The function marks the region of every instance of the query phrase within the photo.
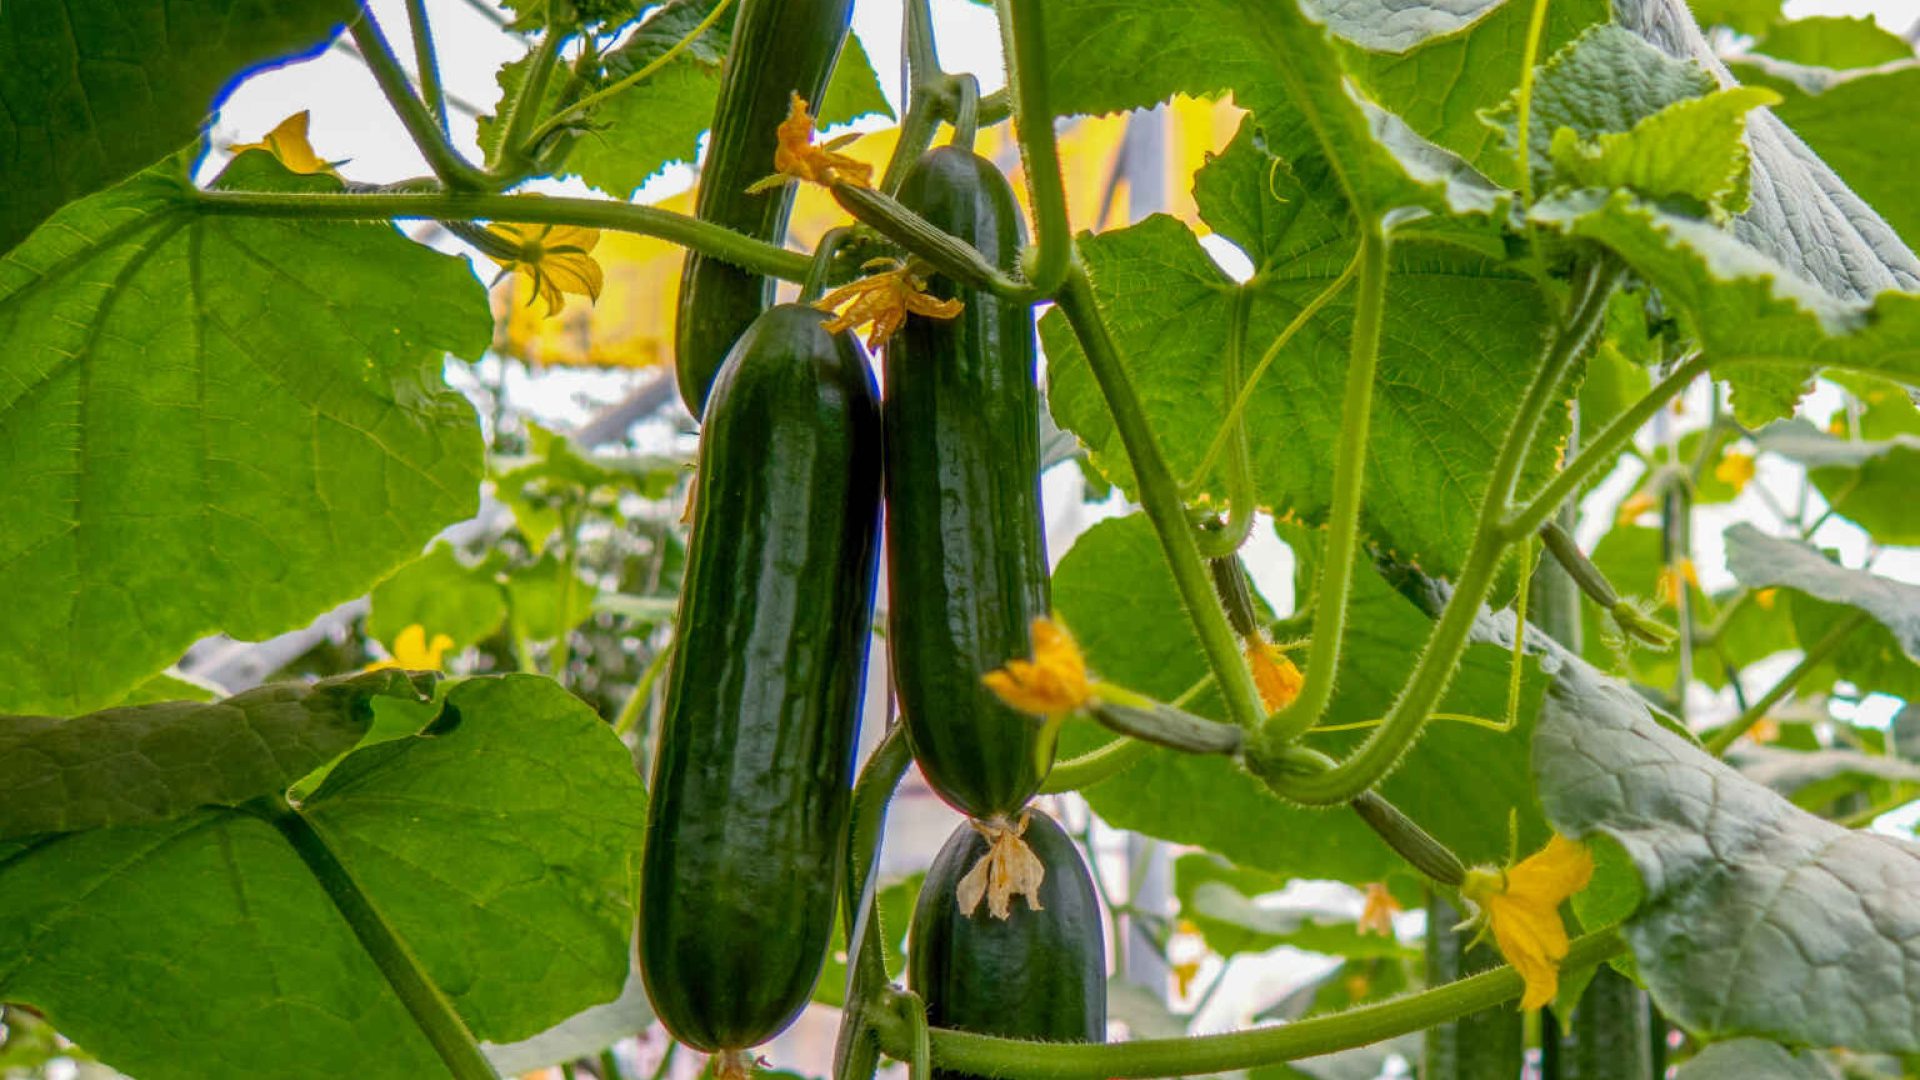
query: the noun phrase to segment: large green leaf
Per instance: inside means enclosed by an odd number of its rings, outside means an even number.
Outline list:
[[[1536,222],[1610,247],[1659,289],[1662,299],[1682,315],[1719,375],[1732,383],[1736,416],[1749,426],[1789,414],[1818,369],[1829,366],[1920,384],[1920,296],[1885,292],[1872,304],[1838,299],[1725,232],[1702,222],[1659,211],[1621,192],[1611,196],[1583,193],[1539,202],[1530,213]]]
[[[1920,885],[1920,847],[1881,835],[1853,832],[1813,817],[1656,723],[1636,694],[1563,654],[1532,747],[1536,782],[1548,815],[1560,831],[1576,838],[1602,833],[1624,846],[1645,884],[1645,902],[1623,928],[1641,977],[1669,1017],[1704,1038],[1751,1033],[1798,1043],[1905,1052],[1920,1049],[1920,1010],[1908,992],[1909,973],[1920,961],[1920,935],[1913,933],[1911,897]]]
[[[1796,1055],[1777,1043],[1751,1038],[1738,1038],[1709,1046],[1680,1066],[1674,1075],[1677,1080],[1751,1080],[1764,1076],[1770,1080],[1835,1080],[1836,1074],[1808,1050]]]
[[[444,350],[475,358],[487,347],[491,324],[482,287],[465,262],[410,243],[388,225],[215,216],[195,199],[176,159],[64,209],[0,263],[0,471],[9,479],[0,489],[0,582],[11,601],[0,627],[0,709],[72,713],[110,704],[209,631],[256,639],[283,632],[360,593],[417,552],[438,529],[476,509],[482,444],[471,405],[441,379]],[[332,177],[296,177],[257,150],[238,156],[221,183],[269,190],[338,191]]]
[[[1821,431],[1802,419],[1774,424],[1760,432],[1756,441],[1761,450],[1779,454],[1807,467],[1809,477],[1835,513],[1862,526],[1881,544],[1920,544],[1920,505],[1910,495],[1920,489],[1920,437],[1903,433],[1884,440],[1863,441],[1840,439]]]
[[[90,1052],[122,1071],[149,1078],[403,1078],[442,1074],[443,1067],[302,857],[273,823],[248,811],[208,807],[162,822],[42,835],[0,860],[0,997],[33,1005]],[[620,991],[629,971],[633,882],[644,814],[643,794],[625,748],[590,710],[551,681],[524,675],[468,681],[452,690],[441,718],[427,733],[356,751],[294,812],[311,827],[476,1037],[502,1042],[528,1036]]]
[[[1753,56],[1733,67],[1742,80],[1766,85],[1783,94],[1785,99],[1772,112],[1816,152],[1911,245],[1920,241],[1920,203],[1912,198],[1911,180],[1917,159],[1903,138],[1920,123],[1920,61],[1845,73],[1806,68]]]
[[[1270,154],[1248,124],[1230,147],[1197,174],[1195,192],[1204,218],[1246,252],[1256,267],[1253,281],[1237,287],[1213,262],[1185,226],[1165,215],[1081,242],[1096,295],[1173,472],[1184,479],[1199,467],[1225,411],[1224,355],[1240,290],[1250,299],[1243,372],[1249,372],[1289,322],[1341,274],[1355,248],[1343,202],[1323,184],[1311,185]],[[1369,448],[1364,527],[1385,548],[1443,574],[1456,570],[1469,542],[1495,454],[1532,373],[1550,308],[1532,281],[1456,245],[1410,239],[1393,245]],[[1260,505],[1317,523],[1331,506],[1333,449],[1340,431],[1353,307],[1348,289],[1303,326],[1260,380],[1245,412]],[[1126,488],[1133,484],[1111,417],[1063,314],[1043,317],[1041,331],[1049,358],[1050,404],[1056,419],[1089,446],[1101,471]],[[1552,410],[1526,474],[1529,485],[1545,480],[1567,425],[1565,410]],[[1227,494],[1218,468],[1198,488],[1217,499]]]
[[[1207,848],[1245,867],[1289,877],[1327,878],[1365,884],[1408,872],[1405,865],[1350,811],[1307,811],[1279,801],[1264,785],[1229,760],[1156,749],[1132,768],[1083,792],[1096,812],[1116,826]],[[1083,535],[1060,563],[1054,578],[1054,603],[1075,633],[1092,666],[1102,677],[1165,700],[1178,696],[1201,680],[1207,668],[1147,520],[1136,515],[1100,523]],[[1501,733],[1458,722],[1433,722],[1403,765],[1381,786],[1384,794],[1468,861],[1500,862],[1506,857],[1509,813],[1518,813],[1521,845],[1529,849],[1545,839],[1527,774],[1524,756],[1541,680],[1529,670],[1516,731]],[[1408,670],[1431,625],[1423,614],[1366,565],[1358,566],[1343,662],[1327,724],[1359,723],[1383,716],[1402,673]],[[1511,656],[1500,647],[1472,646],[1441,708],[1497,721],[1505,712]],[[1111,737],[1091,724],[1074,723],[1062,733],[1061,754],[1081,754]],[[1363,730],[1310,736],[1312,746],[1341,754],[1367,733]],[[1217,695],[1206,691],[1187,705],[1205,715],[1222,715]],[[1285,641],[1306,631],[1303,624],[1283,624],[1275,635]]]
[[[325,43],[358,6],[350,0],[206,0],[184,5],[158,0],[72,0],[64,3],[10,3],[0,9],[0,192],[0,253],[15,246],[58,207],[127,178],[194,139],[217,100],[243,70],[277,59],[313,51]]]
[[[403,672],[385,670],[328,680],[315,685],[285,684],[260,687],[217,702],[180,701],[115,708],[70,719],[33,716],[0,716],[0,789],[8,794],[0,804],[0,839],[169,820],[202,806],[236,806],[264,794],[283,791],[305,774],[352,748],[373,723],[373,697],[425,698]]]
[[[1807,545],[1792,540],[1768,536],[1750,524],[1742,523],[1730,527],[1724,535],[1729,570],[1750,589],[1783,585],[1829,603],[1847,605],[1869,614],[1893,634],[1909,659],[1920,663],[1920,587],[1839,565]]]
[[[1754,44],[1754,51],[1791,63],[1840,70],[1875,66],[1889,62],[1914,59],[1914,47],[1900,36],[1880,27],[1871,16],[1861,18],[1818,16],[1780,23]]]
[[[507,595],[498,577],[504,558],[491,558],[478,565],[467,565],[451,545],[443,541],[378,585],[371,594],[367,628],[370,636],[391,646],[397,637],[411,625],[421,625],[429,641],[438,634],[447,634],[456,650],[477,643],[497,631],[508,614]]]

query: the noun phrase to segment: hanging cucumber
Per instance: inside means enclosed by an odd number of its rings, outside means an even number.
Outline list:
[[[640,957],[647,990],[662,1021],[678,1040],[738,1063],[738,1052],[775,1036],[805,1006],[831,937],[875,587],[881,451],[877,395],[862,349],[850,334],[828,334],[822,313],[801,305],[779,305],[756,318],[730,352],[715,383],[702,435],[691,541],[652,792],[640,905]]]
[[[749,195],[746,188],[772,172],[777,126],[786,118],[792,94],[818,105],[848,31],[852,0],[740,0],[694,204],[697,217],[777,245],[783,242],[793,196],[792,185]],[[676,322],[676,371],[683,402],[696,417],[700,416],[715,374],[741,331],[772,303],[776,281],[711,257],[689,252],[683,267]]]
[[[1047,565],[1039,503],[1038,393],[1035,381],[1035,342],[1032,309],[935,277],[927,284],[929,294],[965,304],[956,319],[909,318],[885,352],[890,657],[903,716],[916,757],[931,787],[962,812],[982,820],[1015,814],[1038,789],[1044,773],[1036,759],[1037,723],[1004,705],[981,683],[982,674],[1031,653],[1030,622],[1049,613]],[[937,227],[973,245],[996,267],[1014,269],[1025,231],[1010,185],[990,163],[964,149],[947,145],[924,154],[901,183],[898,199]]]
[[[1024,841],[1047,870],[1037,896],[1038,911],[1019,904],[1007,919],[992,918],[983,910],[967,916],[953,898],[988,849],[988,841],[969,823],[962,824],[939,852],[922,887],[909,933],[909,986],[926,1002],[929,1022],[939,1027],[1014,1038],[1061,1042],[1104,1042],[1106,1026],[1106,966],[1102,917],[1093,883],[1077,849],[1064,831],[1044,812],[1027,811]],[[935,1070],[935,1078],[958,1080],[963,1074]]]

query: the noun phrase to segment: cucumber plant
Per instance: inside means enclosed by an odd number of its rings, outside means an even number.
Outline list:
[[[546,1064],[633,1076],[629,1036],[652,1024],[736,1076],[816,998],[832,1002],[835,1080],[867,1080],[888,1057],[916,1075],[1056,1078],[1378,1070],[1390,1050],[1445,1076],[1512,1076],[1531,1052],[1552,1077],[1684,1075],[1908,1074],[1920,1056],[1907,917],[1920,848],[1891,832],[1920,792],[1920,588],[1909,583],[1920,415],[1920,267],[1908,208],[1913,46],[1871,24],[1676,0],[1205,4],[997,0],[1006,88],[942,67],[928,3],[904,0],[905,107],[884,158],[815,127],[887,108],[841,0],[509,0],[497,32],[522,47],[475,142],[447,120],[465,51],[439,50],[427,0],[406,3],[410,63],[365,5],[79,0],[0,8],[0,324],[0,838],[0,1063],[42,1073],[80,1053],[133,1077],[487,1077]],[[518,416],[506,355],[607,356],[523,347],[531,335],[590,337],[622,314],[686,407],[609,454]],[[303,113],[234,146],[200,130],[221,86],[341,39],[371,76],[431,176],[377,176]],[[1179,117],[1180,193],[1126,225],[1084,195],[1152,189],[1136,137],[1125,178],[1087,162],[1106,113]],[[894,795],[914,759],[930,787],[964,816],[909,906],[879,857]],[[1145,904],[1056,814],[1177,846],[1171,913]],[[204,686],[169,669],[205,636],[309,643],[273,684]],[[1343,958],[1286,1001],[1237,1001],[1228,970],[1275,966],[1280,945]],[[1104,519],[1046,543],[1040,476],[1070,458]],[[707,133],[697,195],[675,204],[632,197]],[[1353,885],[1351,907],[1270,899],[1298,879]],[[1168,961],[1166,987],[1126,983],[1142,948]],[[882,513],[890,574],[884,627],[873,618]],[[1394,912],[1428,899],[1444,918],[1417,936]],[[497,321],[476,265],[513,281]],[[568,176],[601,194],[529,191]]]

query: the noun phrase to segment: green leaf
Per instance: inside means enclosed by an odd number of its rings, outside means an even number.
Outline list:
[[[299,625],[366,589],[421,549],[438,528],[475,512],[482,445],[472,406],[442,381],[443,351],[477,358],[488,345],[491,323],[483,290],[466,262],[408,242],[389,225],[218,216],[194,199],[175,160],[64,209],[0,263],[0,459],[9,482],[0,488],[0,584],[10,596],[9,616],[0,625],[0,709],[73,713],[112,703],[207,632],[260,640]],[[340,190],[332,177],[294,177],[263,151],[238,156],[220,183],[260,190]]]
[[[1286,883],[1270,874],[1242,870],[1206,853],[1181,855],[1175,865],[1175,891],[1180,903],[1180,917],[1195,923],[1210,949],[1224,958],[1243,953],[1260,953],[1284,945],[1308,951],[1352,957],[1395,956],[1410,952],[1391,936],[1362,933],[1348,909],[1299,905],[1270,906],[1258,903],[1259,894],[1278,890]]]
[[[1556,53],[1537,70],[1532,90],[1529,126],[1529,157],[1536,189],[1546,190],[1554,180],[1554,143],[1563,129],[1580,143],[1598,144],[1603,136],[1624,134],[1677,103],[1704,96],[1716,88],[1712,77],[1697,64],[1673,58],[1622,26],[1609,24],[1592,27]],[[1486,121],[1502,133],[1509,152],[1518,142],[1518,90],[1514,95],[1484,115]],[[1632,157],[1634,145],[1644,154],[1659,133],[1650,131],[1619,153]]]
[[[1779,23],[1753,46],[1755,52],[1796,64],[1840,70],[1869,67],[1894,61],[1914,59],[1914,48],[1900,36],[1878,26],[1871,15],[1865,17],[1817,16]]]
[[[367,633],[390,647],[402,631],[415,624],[422,626],[429,641],[436,635],[447,634],[456,651],[477,643],[496,632],[507,617],[507,598],[497,577],[502,559],[493,558],[473,567],[463,562],[451,544],[438,541],[426,554],[405,566],[372,590]]]
[[[207,808],[167,821],[44,836],[0,860],[0,997],[36,1006],[63,1032],[120,1071],[158,1080],[333,1077],[404,1078],[443,1074],[444,1068],[300,856],[273,823],[245,811]],[[433,732],[356,751],[294,812],[306,819],[476,1037],[502,1042],[529,1036],[620,991],[629,969],[633,887],[645,800],[625,747],[588,708],[549,680],[509,675],[456,686]]]
[[[141,705],[177,701],[212,701],[222,692],[218,687],[186,677],[170,670],[153,676],[140,684],[115,704],[119,706]]]
[[[0,192],[0,254],[15,246],[60,206],[115,184],[166,156],[196,137],[214,107],[245,70],[318,51],[357,10],[347,0],[306,0],[266,4],[243,0],[210,0],[183,6],[159,0],[74,0],[66,4],[12,3],[0,15]]]
[[[1738,1038],[1710,1045],[1681,1065],[1675,1073],[1676,1080],[1751,1080],[1756,1077],[1765,1077],[1771,1080],[1837,1080],[1837,1075],[1810,1050],[1795,1054],[1776,1043],[1754,1038]]]
[[[1630,130],[1582,140],[1570,127],[1562,127],[1551,137],[1550,154],[1557,177],[1576,187],[1628,188],[1655,200],[1676,199],[1712,210],[1741,210],[1746,203],[1749,162],[1745,140],[1746,114],[1754,108],[1779,102],[1780,95],[1762,87],[1738,87],[1675,103],[1635,124]]]
[[[655,1017],[636,958],[620,995],[612,1001],[593,1006],[536,1035],[515,1042],[481,1046],[491,1065],[504,1076],[512,1077],[588,1057],[652,1026]]]
[[[1912,198],[1912,180],[1917,159],[1904,140],[1920,123],[1920,62],[1835,77],[1823,72],[1812,86],[1797,85],[1791,80],[1764,77],[1775,66],[1759,61],[1734,68],[1744,81],[1762,81],[1780,91],[1786,99],[1771,111],[1804,141],[1911,246],[1920,242],[1920,201]],[[1915,283],[1905,279],[1900,283],[1911,290]]]
[[[1351,75],[1378,104],[1400,116],[1420,134],[1462,156],[1487,175],[1511,187],[1517,180],[1517,164],[1510,148],[1499,145],[1498,133],[1478,115],[1507,98],[1518,84],[1533,4],[1510,1],[1493,7],[1474,23],[1453,33],[1431,37],[1405,52],[1375,51],[1342,42],[1342,57]],[[1608,5],[1602,0],[1557,0],[1548,7],[1540,55],[1550,56],[1592,25],[1609,19]]]
[[[1884,836],[1851,832],[1811,816],[1656,723],[1638,696],[1563,654],[1533,745],[1536,782],[1547,812],[1559,830],[1575,839],[1604,833],[1627,849],[1646,887],[1645,901],[1623,930],[1645,983],[1666,1015],[1702,1038],[1752,1033],[1794,1042],[1900,1052],[1920,1050],[1920,1021],[1906,993],[1907,974],[1920,959],[1920,941],[1909,930],[1912,894],[1920,885],[1920,848]]]
[[[585,118],[596,130],[580,138],[566,159],[566,170],[606,193],[626,200],[665,165],[694,159],[699,137],[711,124],[720,85],[721,62],[728,48],[735,10],[730,10],[681,54],[636,85],[614,95]],[[626,43],[605,57],[605,82],[611,84],[655,61],[695,28],[712,9],[712,0],[674,0],[657,10]],[[849,34],[815,115],[821,127],[876,113],[893,116],[858,37]],[[767,146],[768,172],[772,171],[773,144]]]
[[[1688,4],[1701,27],[1723,26],[1745,35],[1758,36],[1782,20],[1781,0],[1688,0]]]
[[[1735,416],[1748,427],[1789,414],[1819,368],[1833,366],[1910,383],[1920,382],[1920,297],[1887,292],[1871,304],[1836,298],[1723,231],[1705,223],[1662,212],[1619,192],[1611,197],[1582,193],[1540,202],[1531,211],[1532,220],[1572,236],[1598,241],[1616,252],[1658,289],[1668,307],[1678,311],[1722,378],[1732,383]]]
[[[0,788],[9,794],[0,804],[0,840],[44,833],[166,821],[207,805],[233,807],[264,794],[281,792],[306,773],[352,748],[372,723],[374,697],[391,695],[422,700],[430,694],[432,675],[416,683],[404,673],[390,670],[348,676],[311,685],[279,684],[247,691],[216,703],[182,701],[115,708],[70,719],[33,716],[0,716]]]
[[[1802,419],[1772,424],[1757,435],[1759,449],[1778,454],[1807,466],[1809,477],[1834,512],[1868,530],[1879,543],[1920,544],[1920,507],[1910,495],[1920,488],[1920,436],[1902,434],[1880,441],[1857,441],[1834,438]]]
[[[1910,661],[1920,662],[1920,588],[1864,571],[1850,569],[1834,563],[1812,547],[1798,542],[1766,535],[1750,524],[1738,523],[1724,533],[1728,568],[1748,588],[1783,586],[1833,604],[1843,604],[1869,614],[1891,632]]]
[[[552,641],[576,628],[593,613],[598,587],[576,571],[570,571],[552,551],[535,562],[508,572],[505,585],[508,600],[510,625],[514,635],[535,641]]]
[[[1532,373],[1550,308],[1534,283],[1456,245],[1408,238],[1393,245],[1369,449],[1364,527],[1376,542],[1441,574],[1455,571],[1468,546],[1495,454]],[[1214,437],[1228,400],[1222,365],[1238,290],[1185,227],[1171,217],[1153,216],[1137,225],[1084,239],[1080,246],[1097,297],[1174,474],[1193,477]],[[1247,374],[1300,311],[1339,277],[1355,251],[1343,204],[1324,187],[1310,187],[1268,152],[1248,124],[1226,151],[1197,173],[1195,190],[1203,218],[1245,250],[1256,266],[1242,369]],[[1352,314],[1352,291],[1344,288],[1282,350],[1255,389],[1245,415],[1261,506],[1318,523],[1331,506],[1334,445],[1340,429]],[[1109,413],[1064,316],[1054,311],[1041,321],[1053,416],[1088,446],[1099,469],[1129,491],[1134,484]],[[1567,424],[1564,410],[1553,410],[1525,474],[1528,487],[1545,481]],[[1224,471],[1216,468],[1197,488],[1215,499],[1226,496]]]
[[[1411,871],[1350,811],[1315,812],[1286,805],[1232,761],[1155,748],[1130,769],[1082,792],[1096,812],[1114,826],[1208,849],[1245,868],[1288,877],[1331,878],[1361,885]],[[1199,683],[1207,669],[1147,520],[1136,515],[1102,522],[1080,537],[1053,576],[1054,602],[1100,677],[1167,701]],[[1529,666],[1516,730],[1505,734],[1458,722],[1432,722],[1418,746],[1382,786],[1383,794],[1468,861],[1504,862],[1509,812],[1518,811],[1521,846],[1531,849],[1546,839],[1527,778],[1526,745],[1541,681]],[[1425,616],[1367,565],[1358,566],[1343,662],[1327,724],[1359,723],[1383,716],[1399,680],[1381,674],[1407,671],[1431,626]],[[1496,720],[1505,712],[1510,656],[1502,647],[1472,646],[1441,708]],[[1068,757],[1103,745],[1111,736],[1089,723],[1069,723],[1062,733],[1061,754]],[[1364,730],[1310,736],[1310,745],[1338,755],[1367,734]],[[1185,706],[1193,712],[1218,718],[1224,713],[1216,693],[1208,690]],[[1276,628],[1275,640],[1289,640],[1307,629],[1293,622]],[[1473,785],[1458,784],[1461,775],[1475,776]]]

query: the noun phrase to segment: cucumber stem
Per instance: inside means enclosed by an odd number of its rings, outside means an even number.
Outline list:
[[[996,0],[1015,130],[1034,214],[1035,243],[1022,258],[1030,302],[1053,297],[1066,281],[1072,259],[1072,237],[1048,91],[1048,77],[1043,20],[1043,0]]]
[[[436,175],[450,187],[462,189],[486,189],[491,185],[488,175],[469,162],[454,148],[428,108],[415,93],[371,10],[363,8],[349,24],[349,32],[385,97]]]

